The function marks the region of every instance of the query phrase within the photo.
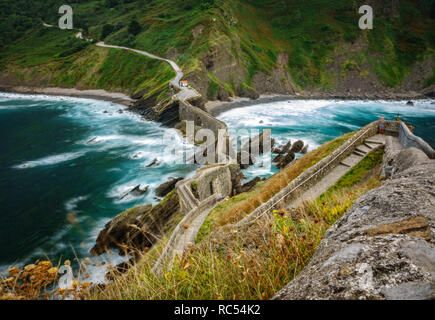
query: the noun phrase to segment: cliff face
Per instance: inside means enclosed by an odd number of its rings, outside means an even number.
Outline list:
[[[367,193],[356,201],[350,210],[332,227],[327,232],[311,261],[301,274],[275,295],[274,299],[435,299],[435,189],[433,179],[435,175],[435,160],[431,160],[422,152],[413,147],[400,152],[394,160],[395,174],[381,186]]]

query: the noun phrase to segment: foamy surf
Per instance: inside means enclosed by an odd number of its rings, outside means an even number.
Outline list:
[[[55,165],[73,160],[78,158],[84,155],[86,153],[84,152],[76,152],[74,153],[66,153],[55,155],[50,156],[35,160],[29,161],[13,166],[14,169],[27,169],[42,166],[48,166]]]

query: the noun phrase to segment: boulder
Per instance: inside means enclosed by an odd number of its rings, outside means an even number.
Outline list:
[[[156,205],[154,207],[150,204],[133,208],[126,211],[118,215],[105,225],[104,229],[98,235],[95,246],[89,251],[93,255],[99,255],[107,251],[111,248],[119,249],[120,254],[134,254],[152,246],[173,226],[169,222],[173,216],[180,212],[180,206],[178,194],[173,191],[168,194],[165,198]]]
[[[298,153],[303,149],[304,145],[303,141],[299,140],[297,140],[292,146],[290,150],[290,152],[294,153]]]
[[[239,193],[250,192],[256,186],[258,182],[265,180],[259,177],[255,177],[255,178],[251,180],[239,187],[239,188],[237,191],[238,195]]]
[[[162,184],[158,187],[156,189],[156,196],[160,197],[164,197],[165,196],[175,188],[176,183],[184,179],[180,177],[181,178],[174,178]]]
[[[435,174],[435,161],[427,159],[422,162],[403,165],[393,176],[382,185],[368,192],[357,200],[345,215],[334,224],[326,233],[310,262],[298,276],[275,295],[274,299],[435,299],[435,195],[433,181]],[[400,157],[404,157],[407,150]]]
[[[414,106],[414,103],[411,101],[407,101],[406,105],[410,106]]]
[[[157,158],[156,158],[146,166],[147,168],[152,167],[159,165],[159,162]]]
[[[98,235],[95,246],[90,251],[92,255],[99,255],[111,248],[119,249],[121,254],[124,253],[124,244],[130,242],[132,233],[136,231],[135,227],[137,227],[140,222],[140,216],[150,211],[153,205],[148,204],[148,205],[137,207],[126,211],[119,214],[105,225],[104,229]]]
[[[286,167],[289,164],[295,159],[295,154],[292,152],[290,152],[286,154],[288,155],[283,156],[279,161],[277,165],[277,167],[281,169]]]
[[[265,150],[264,140],[270,138],[270,149],[272,149],[275,144],[275,140],[271,136],[271,130],[265,130],[258,135],[254,137],[249,139],[241,148],[240,152],[238,152],[237,157],[237,161],[241,166],[242,169],[245,169],[251,165],[252,165],[256,162],[255,156],[263,154],[265,151],[268,152],[272,150]],[[242,164],[242,155],[244,160]]]
[[[132,195],[138,197],[136,196],[140,196],[144,194],[149,191],[149,186],[145,186],[145,188],[141,188],[141,185],[138,185],[136,186],[127,192],[125,194],[121,195],[119,199],[121,200],[128,196],[128,195]]]
[[[299,152],[302,154],[306,154],[308,150],[308,145],[305,145],[301,151]]]
[[[292,145],[291,141],[289,141],[282,147],[282,151],[281,154],[287,153],[291,149]]]
[[[231,177],[232,193],[233,196],[237,194],[240,187],[241,187],[244,176],[243,172],[241,170],[241,166],[238,164],[233,164],[229,166],[230,170]]]

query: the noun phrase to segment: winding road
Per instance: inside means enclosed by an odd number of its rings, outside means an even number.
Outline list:
[[[199,94],[195,89],[187,87],[180,87],[179,83],[183,76],[183,73],[181,69],[174,61],[160,57],[145,51],[130,48],[121,46],[104,44],[106,43],[101,41],[97,43],[96,42],[96,46],[108,48],[112,48],[126,50],[134,52],[139,54],[144,55],[150,58],[155,59],[166,62],[171,66],[176,73],[176,77],[170,81],[171,85],[176,89],[181,90],[173,98],[177,99],[184,101],[194,97],[199,96]],[[83,39],[81,32],[75,36],[82,39]]]
[[[182,87],[179,83],[183,76],[184,75],[181,69],[174,61],[154,55],[145,51],[140,50],[121,46],[105,44],[105,43],[101,41],[94,44],[99,47],[110,48],[125,50],[137,53],[148,57],[154,59],[166,62],[172,67],[176,74],[175,78],[170,81],[171,85],[175,88],[179,90],[179,92],[173,96],[173,100],[178,100],[185,101],[195,97],[199,97],[200,95],[194,88],[190,87]],[[75,36],[76,38],[81,39],[86,41],[90,41],[90,39],[85,38],[80,30]],[[43,27],[53,27],[53,25],[50,25],[43,22]]]

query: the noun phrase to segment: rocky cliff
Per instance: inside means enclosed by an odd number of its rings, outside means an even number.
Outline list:
[[[421,150],[410,148],[398,153],[390,164],[395,168],[393,176],[379,187],[367,193],[356,201],[348,212],[332,227],[327,232],[311,261],[301,274],[275,295],[274,299],[435,299],[435,293],[435,161],[429,159]]]

